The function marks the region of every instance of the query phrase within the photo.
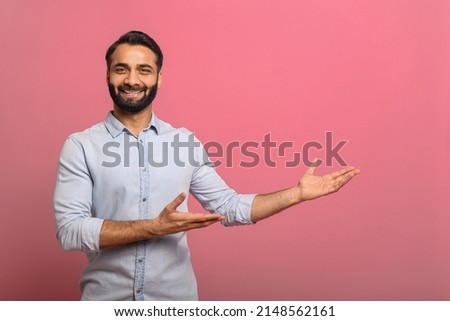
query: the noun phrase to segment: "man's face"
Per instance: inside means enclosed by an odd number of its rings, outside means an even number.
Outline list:
[[[115,106],[128,113],[137,113],[144,109],[151,104],[156,95],[161,79],[160,74],[157,69],[155,54],[147,47],[139,45],[120,44],[111,56],[111,62],[107,74],[107,80],[110,94]]]

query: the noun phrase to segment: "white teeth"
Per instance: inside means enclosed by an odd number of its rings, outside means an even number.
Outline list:
[[[128,95],[131,95],[136,96],[140,94],[142,92],[140,91],[132,91],[124,90],[124,93]]]

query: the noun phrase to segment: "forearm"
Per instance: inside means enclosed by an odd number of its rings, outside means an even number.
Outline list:
[[[251,209],[251,219],[253,223],[255,223],[261,220],[265,219],[290,207],[301,202],[301,195],[298,185],[290,188],[267,194],[258,194],[254,199]]]
[[[185,200],[186,196],[184,193],[181,193],[170,203],[166,206],[157,218],[149,220],[125,221],[113,221],[107,220],[103,222],[100,232],[99,245],[100,249],[117,246],[125,245],[130,243],[142,241],[162,236],[186,231],[194,229],[207,227],[224,219],[223,215],[217,214],[184,213],[176,211],[177,207]]]
[[[132,243],[147,240],[158,236],[154,229],[155,221],[153,220],[122,221],[115,221],[105,220],[103,223],[100,231],[99,244],[100,249],[124,245]]]

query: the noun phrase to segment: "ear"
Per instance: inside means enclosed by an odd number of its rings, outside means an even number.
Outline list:
[[[162,74],[160,71],[158,75],[157,85],[158,89],[161,87],[162,83]]]
[[[106,73],[106,82],[108,86],[109,84],[109,68],[107,68]]]

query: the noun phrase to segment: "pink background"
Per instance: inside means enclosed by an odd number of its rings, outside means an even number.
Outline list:
[[[349,140],[340,153],[348,163],[361,168],[361,174],[337,194],[292,208],[277,216],[249,227],[225,228],[219,225],[188,233],[201,300],[450,300],[450,219],[449,215],[450,113],[450,2],[446,0],[317,0],[262,1],[258,0],[196,1],[32,1],[17,0],[0,2],[1,70],[1,156],[0,300],[79,300],[78,280],[85,263],[84,253],[64,253],[56,242],[52,209],[52,196],[58,153],[67,135],[103,120],[111,105],[105,82],[104,51],[118,36],[131,29],[140,29],[155,37],[165,52],[164,83],[154,105],[155,113],[173,125],[191,128],[202,141],[216,140],[224,144],[233,141],[261,140],[269,131],[275,141],[293,141],[296,148],[313,139],[323,143],[326,131],[332,131],[336,141]],[[221,167],[217,170],[231,186],[241,192],[267,192],[294,185],[305,169],[304,164],[294,168],[259,166],[255,168]],[[334,164],[333,168],[319,167],[318,173],[326,173],[340,167]],[[191,210],[201,210],[192,200]]]

